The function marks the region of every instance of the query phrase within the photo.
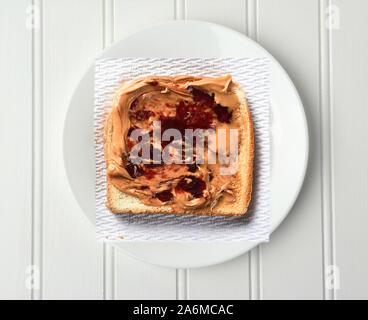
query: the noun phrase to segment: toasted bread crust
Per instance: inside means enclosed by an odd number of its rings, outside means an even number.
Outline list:
[[[243,125],[240,129],[240,133],[239,168],[236,174],[236,184],[233,191],[235,195],[235,202],[225,204],[221,202],[215,206],[212,211],[209,207],[194,209],[190,209],[173,212],[169,205],[155,206],[149,206],[142,204],[138,198],[123,192],[116,188],[111,182],[107,181],[107,199],[108,203],[106,205],[112,212],[117,213],[146,214],[153,213],[168,214],[191,214],[217,216],[239,216],[244,214],[247,210],[251,199],[253,171],[254,147],[254,140],[253,125],[249,108],[245,96],[244,90],[237,84],[232,81],[230,88],[239,97],[240,105],[239,116]],[[104,137],[105,153],[106,151],[106,143],[111,142],[111,134],[114,129],[112,125],[111,117],[109,114],[105,124]]]

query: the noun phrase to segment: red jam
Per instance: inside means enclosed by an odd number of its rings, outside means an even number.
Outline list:
[[[192,164],[187,165],[188,169],[188,171],[193,173],[197,171],[197,165],[194,163]]]
[[[135,112],[135,116],[136,120],[140,121],[144,120],[148,120],[150,117],[154,115],[154,112],[147,110],[139,110]]]
[[[164,190],[164,191],[157,193],[155,193],[153,197],[158,199],[163,202],[167,202],[173,199],[173,194],[168,190]]]
[[[175,116],[171,117],[160,116],[159,119],[161,122],[161,131],[163,132],[168,129],[178,129],[184,137],[185,129],[207,129],[213,127],[213,120],[216,116],[219,121],[225,123],[231,123],[232,119],[232,113],[228,107],[224,107],[214,101],[214,95],[211,96],[202,91],[189,86],[187,89],[193,96],[193,104],[186,101],[181,101],[176,105],[167,105],[167,107],[176,108]],[[191,175],[187,175],[181,179],[175,188],[176,193],[185,192],[190,193],[193,197],[198,198],[203,197],[203,192],[206,188],[206,183],[201,179]],[[143,165],[144,169],[136,164],[129,162],[126,167],[129,174],[133,179],[143,175],[148,179],[152,179],[157,173],[156,167],[164,165],[162,161],[159,164],[153,163],[153,147],[151,143],[150,148],[150,163]],[[147,120],[156,113],[148,110],[138,110],[133,113],[134,117],[139,121]],[[152,196],[163,202],[167,202],[173,200],[173,195],[169,189],[155,194]],[[198,170],[197,164],[187,164],[188,171],[193,173]],[[131,104],[130,109],[134,110],[139,102],[136,98]],[[163,148],[171,141],[162,141]],[[131,133],[136,128],[131,127],[128,132],[129,137]],[[159,84],[154,80],[150,85],[155,86]]]
[[[193,94],[194,103],[190,103],[187,101],[181,101],[175,106],[176,110],[176,115],[173,117],[160,117],[161,123],[161,129],[163,133],[167,129],[174,128],[179,130],[183,134],[185,133],[185,129],[206,129],[211,128],[213,121],[214,114],[213,109],[215,102],[213,97],[199,90],[195,89],[191,87],[188,87],[188,91]]]
[[[207,129],[211,127],[213,120],[213,113],[211,107],[212,103],[201,102],[192,104],[182,101],[176,106],[176,118],[181,120],[183,124],[186,128],[195,129],[199,128],[203,129]]]
[[[188,86],[187,89],[193,96],[193,100],[196,102],[200,102],[208,105],[212,105],[214,102],[214,97],[213,95],[211,96],[206,93],[202,91],[192,87],[193,86]]]
[[[199,198],[203,196],[203,192],[206,188],[206,183],[202,180],[194,176],[185,176],[180,180],[175,189],[175,191],[179,193],[183,191],[191,193],[195,198]],[[189,182],[186,180],[190,180]]]
[[[214,110],[216,114],[219,121],[225,123],[231,123],[232,119],[232,112],[229,112],[229,108],[228,107],[224,107],[218,104],[217,104],[215,108],[214,106]]]
[[[144,172],[144,176],[149,180],[151,180],[156,174],[157,173],[153,170],[145,170]]]
[[[131,163],[133,162],[128,162],[126,169],[129,174],[132,178],[136,178],[142,176],[144,174],[144,170],[139,166],[138,165]]]
[[[130,106],[130,109],[133,110],[135,109],[138,103],[138,99],[136,99],[138,98],[134,99]]]

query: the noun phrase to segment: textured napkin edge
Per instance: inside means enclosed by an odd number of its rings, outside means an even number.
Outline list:
[[[158,236],[150,234],[142,234],[141,230],[131,237],[120,238],[119,234],[136,231],[130,230],[129,225],[123,231],[115,224],[112,229],[104,230],[103,225],[98,220],[103,213],[111,212],[105,207],[106,199],[102,200],[101,192],[106,193],[105,187],[98,182],[97,176],[98,172],[96,172],[96,221],[98,236],[99,240],[147,241],[164,242],[170,241],[189,242],[207,242],[250,241],[261,242],[268,241],[269,237],[270,216],[270,190],[269,135],[269,83],[270,79],[269,68],[269,60],[266,58],[255,58],[251,59],[245,58],[207,58],[193,58],[189,59],[181,58],[166,59],[148,58],[121,58],[117,59],[100,59],[96,61],[96,73],[100,72],[105,77],[111,75],[111,71],[115,68],[115,72],[121,76],[110,78],[110,86],[103,81],[95,81],[95,145],[96,167],[101,163],[101,148],[104,149],[99,138],[101,126],[109,111],[107,106],[115,89],[118,87],[122,80],[121,73],[126,71],[120,69],[121,64],[130,65],[130,74],[132,65],[137,66],[143,64],[164,66],[168,64],[171,65],[176,63],[185,64],[186,69],[188,64],[193,63],[202,65],[207,63],[218,64],[250,62],[264,64],[263,76],[267,77],[268,87],[266,94],[267,96],[267,116],[268,164],[263,163],[264,168],[263,178],[267,180],[267,190],[264,188],[265,195],[256,202],[252,193],[251,207],[262,205],[264,210],[268,211],[268,216],[263,219],[263,232],[257,235],[253,234],[245,236],[240,229],[235,232],[227,224],[222,230],[221,235],[225,232],[234,234],[231,236],[219,237],[214,234],[202,236],[198,235],[187,235],[187,233],[179,228],[181,235],[174,234],[173,230],[186,223],[187,216],[160,215],[166,220],[170,217],[173,217],[171,223],[167,223],[167,227],[172,229]],[[134,77],[126,77],[123,79],[130,79],[159,73],[147,71],[147,68],[143,68],[143,74],[140,69]],[[124,214],[126,221],[135,223],[141,219],[142,215],[134,215]],[[197,232],[202,226],[208,222],[208,216],[204,217],[207,221],[203,222],[203,217],[196,216],[190,216],[199,221]],[[242,218],[246,225],[247,221],[253,218],[252,213],[248,211]],[[257,115],[257,110],[251,110],[252,118]],[[150,217],[147,219],[154,219],[159,215],[143,215]],[[238,83],[245,89],[243,84],[234,77],[234,81]],[[181,74],[198,74],[198,72],[185,72]],[[255,146],[259,137],[255,131]],[[253,102],[247,95],[247,100],[251,106]],[[162,232],[153,227],[150,231],[156,232]],[[257,149],[254,163],[256,168],[257,162]],[[236,218],[219,217],[225,219],[236,220]],[[218,75],[224,74],[221,70]],[[257,100],[256,93],[253,99]],[[158,72],[161,74],[168,74],[163,72]],[[103,97],[99,93],[104,92]],[[102,103],[106,107],[101,108]],[[251,89],[256,90],[257,86]],[[115,83],[111,86],[111,81]],[[263,137],[263,142],[265,142],[265,137]],[[210,76],[216,76],[212,73]],[[110,95],[110,99],[106,97]],[[102,156],[103,166],[104,160]]]

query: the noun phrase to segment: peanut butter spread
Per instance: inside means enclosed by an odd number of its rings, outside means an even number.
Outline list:
[[[230,174],[221,174],[221,168],[229,167],[230,163],[220,163],[221,151],[230,159],[235,156],[230,144],[236,144],[236,157],[238,150],[238,139],[230,138],[230,129],[240,129],[240,104],[237,94],[231,90],[232,76],[228,75],[218,78],[183,76],[168,77],[164,76],[154,76],[132,80],[124,84],[116,93],[113,99],[113,106],[110,116],[111,130],[105,127],[105,156],[108,181],[123,192],[138,197],[143,204],[155,206],[170,206],[173,211],[187,211],[208,206],[211,210],[222,201],[233,202],[237,171]],[[132,139],[132,132],[136,129],[148,133],[149,155],[144,163],[135,163],[132,159],[132,149],[144,140]],[[208,137],[202,136],[197,137],[192,148],[184,143],[184,137],[188,129],[197,129],[212,130],[217,138],[214,143],[210,143]],[[160,144],[154,142],[153,126],[159,123],[162,134],[168,129],[175,129],[182,134],[183,139],[171,138],[166,140],[160,135]],[[169,148],[171,143],[182,146],[179,158],[170,164],[155,160],[153,154],[158,154],[162,161],[163,150],[167,148],[168,155],[173,156],[173,150]],[[218,135],[219,129],[226,133],[226,148],[220,150]],[[209,159],[209,150],[215,155],[215,162]],[[198,161],[199,157],[198,150],[204,151],[202,161]],[[188,158],[186,152],[192,151],[193,156]]]

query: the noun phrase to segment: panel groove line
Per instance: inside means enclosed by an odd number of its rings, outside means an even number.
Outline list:
[[[176,269],[176,299],[179,300],[187,300],[188,298],[189,287],[188,284],[188,270],[186,269]]]
[[[115,267],[115,249],[112,244],[104,243],[103,246],[103,279],[104,283],[103,288],[104,289],[103,296],[104,300],[114,300],[116,296],[115,287],[116,289],[115,280],[116,282]]]
[[[174,2],[174,19],[177,20],[182,20],[186,19],[186,0],[173,0]]]
[[[114,300],[116,296],[116,292],[115,291],[116,287],[115,262],[115,249],[113,245],[108,243],[103,243],[103,282],[104,280],[103,289],[104,289],[103,298],[106,300]],[[103,9],[102,11],[103,17],[102,21],[103,25],[102,27],[103,31],[103,49],[107,48],[110,45],[114,42],[115,32],[115,0],[103,0]]]
[[[249,252],[249,296],[251,300],[257,300],[261,299],[261,244],[256,247]],[[247,8],[245,13],[247,17],[246,30],[247,36],[254,40],[258,42],[258,0],[247,0],[246,7]]]
[[[32,251],[31,255],[33,270],[33,275],[37,281],[36,275],[39,274],[39,282],[32,285],[31,300],[38,300],[42,299],[43,276],[42,278],[43,248],[42,244],[43,234],[43,141],[43,58],[43,0],[32,0],[33,9],[32,13],[34,18],[32,32],[32,111],[32,201]],[[39,23],[38,28],[35,24]]]
[[[246,28],[246,32],[247,36],[258,42],[258,0],[246,0],[247,2],[246,9],[247,7],[245,14],[247,18]]]
[[[261,300],[262,298],[262,279],[261,260],[262,254],[261,245],[258,245],[256,248],[252,249],[249,253],[249,294],[250,300]]]
[[[333,193],[333,160],[331,155],[333,154],[332,148],[333,144],[332,137],[332,96],[332,80],[331,41],[332,41],[330,28],[326,23],[327,8],[331,6],[331,0],[320,0],[319,12],[320,42],[320,89],[321,145],[321,174],[322,192],[321,196],[322,202],[322,237],[323,241],[322,245],[323,251],[323,281],[324,299],[331,300],[336,299],[336,290],[329,289],[326,279],[326,273],[329,267],[336,265],[335,256],[334,222]]]

